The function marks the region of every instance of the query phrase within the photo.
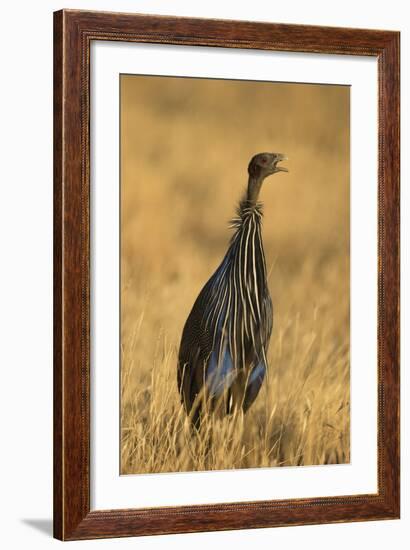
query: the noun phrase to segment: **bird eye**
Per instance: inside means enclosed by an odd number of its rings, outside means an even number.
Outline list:
[[[262,156],[261,162],[264,164],[266,164],[268,159],[267,158],[265,155],[263,158]]]

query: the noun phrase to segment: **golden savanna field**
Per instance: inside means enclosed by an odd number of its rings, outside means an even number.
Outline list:
[[[349,148],[349,87],[335,86],[231,81],[122,75],[121,80],[121,474],[346,463],[350,461],[349,290]],[[199,292],[224,257],[232,232],[227,225],[247,184],[247,165],[253,154],[264,151],[286,153],[289,173],[278,173],[265,180],[260,197],[264,205],[263,237],[275,318],[269,352],[269,373],[258,396],[248,413],[222,419],[206,418],[199,434],[190,429],[178,394],[176,376],[177,356],[183,325]]]

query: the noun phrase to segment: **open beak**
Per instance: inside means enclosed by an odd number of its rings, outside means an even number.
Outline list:
[[[290,171],[285,167],[281,166],[278,166],[278,163],[289,159],[288,158],[286,155],[280,154],[278,155],[277,155],[275,163],[275,170],[278,171],[286,172]]]

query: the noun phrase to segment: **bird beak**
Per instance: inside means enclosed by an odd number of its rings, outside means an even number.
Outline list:
[[[276,171],[289,172],[289,171],[286,167],[280,166],[278,166],[278,163],[283,161],[288,160],[288,158],[287,156],[282,154],[278,154],[276,158],[275,165],[275,169]]]

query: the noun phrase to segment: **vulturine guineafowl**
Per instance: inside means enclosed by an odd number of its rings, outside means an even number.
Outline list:
[[[204,408],[210,411],[217,409],[226,414],[231,414],[236,407],[246,412],[257,397],[267,370],[267,353],[272,330],[273,314],[272,303],[268,287],[266,266],[261,233],[262,208],[258,200],[262,183],[267,176],[288,170],[278,164],[287,158],[279,153],[259,153],[252,158],[248,167],[248,185],[245,195],[239,204],[238,215],[233,221],[235,231],[223,261],[200,292],[185,323],[179,351],[177,380],[182,402],[195,427],[199,429]]]

